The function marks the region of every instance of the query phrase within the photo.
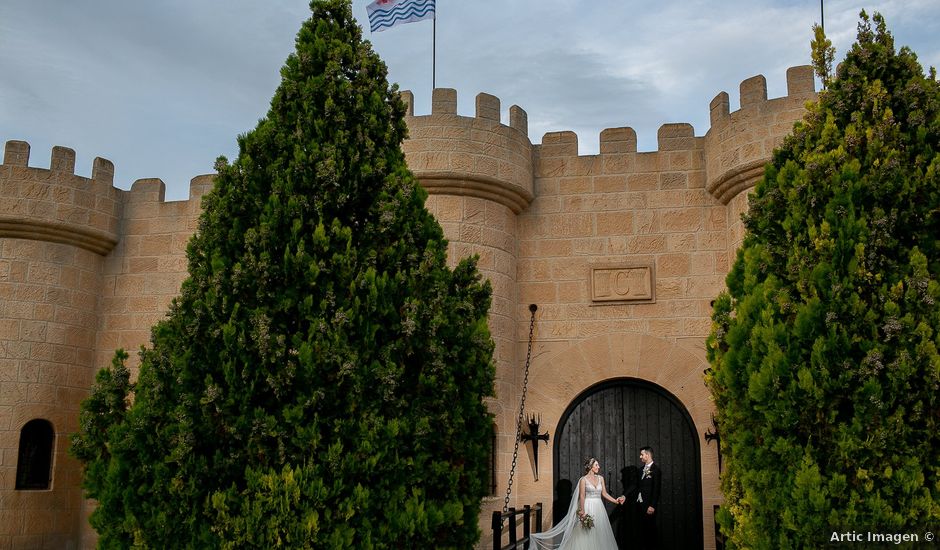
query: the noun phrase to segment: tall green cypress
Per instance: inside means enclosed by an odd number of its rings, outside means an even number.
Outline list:
[[[484,494],[491,421],[483,402],[493,386],[492,343],[486,323],[491,291],[470,259],[448,269],[443,231],[423,205],[427,195],[408,170],[400,146],[406,134],[405,109],[383,63],[362,38],[348,0],[313,0],[311,18],[303,24],[268,113],[254,130],[240,137],[238,159],[217,162],[218,176],[188,249],[189,275],[165,320],[153,327],[151,347],[142,351],[139,379],[133,387],[121,383],[122,370],[105,376],[85,406],[75,446],[86,467],[85,490],[100,503],[91,520],[102,548],[149,547],[469,548],[477,540],[480,500]],[[120,392],[134,402],[124,411]]]
[[[805,548],[826,545],[842,532],[925,533],[940,524],[940,214],[940,86],[932,69],[927,76],[909,48],[897,50],[881,16],[862,13],[856,41],[832,80],[775,155],[750,198],[745,240],[727,280],[728,290],[716,301],[708,353],[713,368],[707,379],[717,407],[724,464],[722,486],[726,501],[719,518],[731,548]]]

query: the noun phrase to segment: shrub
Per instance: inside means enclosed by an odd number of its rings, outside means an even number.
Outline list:
[[[467,548],[478,539],[478,513],[485,486],[491,420],[482,400],[493,391],[492,343],[486,321],[491,291],[470,259],[448,269],[443,231],[424,207],[426,195],[406,166],[400,146],[406,134],[403,103],[386,79],[386,68],[362,37],[347,0],[314,0],[311,18],[303,24],[266,118],[238,140],[240,153],[232,164],[220,157],[214,189],[205,197],[198,229],[188,247],[189,275],[165,320],[153,327],[151,347],[143,350],[137,385],[99,384],[82,411],[89,419],[75,439],[76,448],[98,447],[108,452],[78,452],[86,467],[85,489],[100,503],[91,520],[102,547],[166,547]],[[125,402],[134,401],[125,411],[96,416],[101,402]]]
[[[745,240],[727,280],[728,290],[716,300],[708,349],[712,368],[707,380],[716,401],[724,462],[722,486],[726,501],[719,518],[731,548],[815,548],[829,542],[833,531],[926,532],[940,520],[940,357],[937,350],[940,340],[940,89],[933,69],[927,77],[909,48],[897,50],[881,16],[862,13],[856,42],[805,118],[776,152],[750,198]]]

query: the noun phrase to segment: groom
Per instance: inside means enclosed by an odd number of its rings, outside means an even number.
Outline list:
[[[643,465],[638,484],[639,493],[636,501],[637,505],[640,548],[645,550],[655,548],[657,536],[656,527],[656,519],[658,503],[660,497],[662,476],[660,468],[653,460],[653,449],[647,446],[640,449],[640,459]]]

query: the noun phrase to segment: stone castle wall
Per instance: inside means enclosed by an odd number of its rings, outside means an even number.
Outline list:
[[[414,116],[411,93],[405,92],[410,136],[403,146],[409,165],[430,195],[427,205],[445,229],[452,261],[475,253],[494,290],[490,324],[496,346],[496,397],[488,401],[497,429],[497,494],[484,502],[480,520],[486,545],[491,511],[501,509],[512,458],[529,326],[529,304],[539,304],[526,410],[541,412],[543,428],[553,434],[566,407],[584,390],[603,380],[632,376],[655,383],[680,399],[700,436],[710,427],[711,403],[700,376],[705,368],[704,341],[710,327],[710,302],[719,291],[744,232],[739,216],[747,207],[746,192],[762,174],[762,167],[814,94],[812,69],[800,66],[787,72],[788,96],[768,101],[764,77],[754,77],[741,84],[741,109],[731,113],[726,92],[711,101],[711,129],[698,138],[689,124],[666,124],[658,132],[658,151],[637,152],[635,131],[625,127],[602,131],[599,155],[578,156],[576,135],[570,132],[548,133],[537,146],[528,139],[526,112],[512,105],[507,125],[500,122],[500,100],[488,94],[477,95],[475,116],[458,116],[455,90],[435,89],[431,115]],[[97,369],[107,365],[116,348],[134,350],[149,343],[149,327],[163,316],[186,274],[186,245],[196,226],[201,196],[212,186],[212,175],[193,179],[189,201],[165,202],[161,180],[137,180],[128,192],[113,187],[113,165],[97,158],[90,179],[74,175],[74,151],[56,146],[49,169],[29,167],[29,145],[10,140],[0,172],[0,548],[91,548],[95,538],[86,522],[89,507],[81,498],[79,465],[67,456],[68,436],[77,429],[78,402],[87,395]],[[14,491],[20,429],[35,417],[50,420],[56,432],[51,490]],[[547,449],[540,456],[541,482],[534,481],[529,444],[520,448],[511,505],[552,501],[552,455]],[[714,545],[712,506],[719,503],[716,445],[701,444],[703,515],[706,548]]]
[[[768,101],[764,76],[752,78],[741,85],[741,109],[729,114],[726,92],[712,102],[712,126],[704,137],[696,137],[690,124],[666,124],[659,129],[657,152],[637,152],[635,132],[630,128],[605,129],[600,135],[600,154],[583,156],[577,154],[577,137],[571,132],[548,133],[536,149],[535,200],[520,216],[518,287],[520,320],[516,328],[521,351],[526,328],[522,312],[530,302],[540,305],[527,408],[541,413],[544,428],[556,434],[561,415],[577,396],[600,381],[629,376],[653,382],[678,398],[689,412],[701,441],[703,537],[707,548],[714,544],[713,506],[721,503],[716,444],[707,445],[702,435],[711,427],[712,402],[701,377],[707,365],[704,343],[711,326],[711,302],[724,288],[724,280],[744,235],[740,216],[747,206],[747,190],[754,185],[771,153],[804,112],[804,103],[814,97],[812,69],[798,66],[787,73],[789,96]],[[519,492],[534,495],[520,500],[551,503],[551,483],[536,482],[528,471]],[[619,290],[609,277],[648,272],[649,293]],[[552,453],[546,448],[540,456],[540,471],[552,472]],[[632,455],[620,465],[637,462]]]

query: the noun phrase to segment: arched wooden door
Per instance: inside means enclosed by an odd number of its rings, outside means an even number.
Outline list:
[[[659,542],[662,549],[693,549],[703,547],[701,479],[699,440],[691,418],[682,404],[663,388],[642,380],[626,378],[607,381],[590,388],[576,398],[562,415],[554,442],[554,458],[555,506],[567,510],[565,479],[574,484],[583,474],[583,464],[590,455],[598,459],[610,493],[615,497],[627,493],[639,471],[639,449],[647,445],[654,449],[654,461],[662,468],[663,478],[658,520]],[[612,522],[622,549],[631,548],[635,528],[630,517],[608,504]]]

